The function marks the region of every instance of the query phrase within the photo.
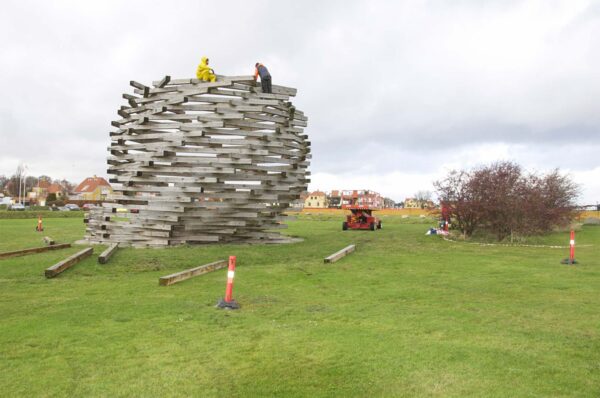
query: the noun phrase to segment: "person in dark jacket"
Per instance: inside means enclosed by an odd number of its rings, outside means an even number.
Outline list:
[[[255,65],[255,69],[254,80],[256,81],[259,75],[261,80],[262,92],[265,93],[272,93],[271,76],[267,68],[261,63],[257,62]]]

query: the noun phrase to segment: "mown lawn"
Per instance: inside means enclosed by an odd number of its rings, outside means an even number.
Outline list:
[[[275,246],[199,246],[152,250],[122,249],[103,267],[95,261],[103,247],[95,248],[95,255],[50,281],[44,278],[43,270],[80,247],[0,261],[0,382],[2,396],[130,396],[351,397],[386,396],[495,397],[600,397],[600,227],[585,227],[579,231],[577,257],[581,264],[573,268],[559,264],[567,249],[481,246],[443,241],[438,237],[424,235],[428,225],[385,216],[383,230],[374,232],[341,231],[341,220],[329,217],[304,217],[290,224],[289,233],[304,238],[303,243]],[[63,242],[81,239],[84,227],[80,219],[45,219],[45,234],[35,233],[35,220],[0,220],[0,252],[39,245],[44,234]],[[225,269],[167,287],[158,287],[158,276],[224,258],[230,254],[238,257],[234,296],[243,308],[233,312],[213,308],[225,290]],[[351,243],[357,243],[357,252],[332,265],[323,264],[322,258]],[[568,242],[568,236],[552,235],[538,241]]]

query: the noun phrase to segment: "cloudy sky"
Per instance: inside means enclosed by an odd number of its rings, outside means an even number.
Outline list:
[[[269,1],[112,1],[19,1],[3,1],[0,17],[0,174],[12,175],[20,161],[27,165],[30,176],[44,174],[76,181],[93,174],[105,175],[109,130],[131,80],[149,83],[168,74],[175,78],[192,77],[201,55],[208,55],[217,74],[251,74],[258,59],[269,67],[275,83],[299,88],[294,103],[308,115],[313,152],[311,189],[373,189],[398,201],[420,190],[433,190],[431,183],[453,168],[468,168],[498,160],[514,160],[528,169],[542,172],[558,167],[582,185],[581,204],[600,202],[600,1],[481,1]]]

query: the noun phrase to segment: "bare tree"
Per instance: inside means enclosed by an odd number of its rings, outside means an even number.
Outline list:
[[[59,181],[58,182],[64,189],[66,194],[67,193],[70,193],[75,189],[77,185],[68,181],[69,180],[63,179]],[[55,179],[55,182],[57,182],[57,181]]]
[[[471,189],[479,200],[479,208],[483,221],[488,229],[495,234],[498,240],[502,240],[512,233],[524,216],[521,205],[521,201],[525,187],[521,174],[521,167],[515,163],[507,162],[497,162],[487,166],[481,167],[472,172],[469,184]]]
[[[47,175],[40,175],[38,178],[39,181],[48,181],[46,182],[52,183],[53,181],[51,177]]]
[[[548,231],[557,226],[564,226],[569,224],[575,215],[576,206],[575,200],[579,195],[579,188],[569,177],[561,175],[557,168],[551,172],[542,176],[530,175],[527,178],[527,188],[524,194],[523,206],[525,210],[524,223],[519,226],[519,233],[526,235]]]
[[[453,222],[457,227],[466,237],[472,235],[480,223],[481,213],[478,207],[480,199],[475,196],[475,192],[471,188],[470,183],[471,175],[466,171],[462,171],[453,170],[442,180],[434,182],[441,204],[447,209],[448,214],[453,220]]]
[[[27,176],[25,179],[25,184],[26,188],[30,190],[33,187],[37,186],[39,180],[38,177],[31,176]]]
[[[7,187],[8,193],[12,196],[16,197],[20,195],[23,188],[23,183],[22,179],[25,174],[25,169],[24,165],[20,163],[17,168],[15,172],[11,177]]]
[[[575,202],[579,192],[578,186],[567,177],[560,174],[558,170],[542,176],[532,174],[524,175],[520,166],[511,162],[499,162],[478,168],[471,172],[463,171],[451,171],[445,179],[434,183],[442,204],[464,235],[469,236],[478,228],[486,229],[495,235],[499,241],[514,234],[525,235],[548,232],[556,226],[568,224],[574,216]]]
[[[10,178],[9,178],[4,175],[0,175],[0,192],[3,192],[7,184],[10,180]]]
[[[432,195],[431,191],[423,190],[419,190],[414,196],[418,204],[421,209],[425,208],[431,200]]]

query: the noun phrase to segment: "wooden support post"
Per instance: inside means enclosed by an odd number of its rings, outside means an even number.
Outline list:
[[[47,245],[51,245],[50,246],[55,244],[55,241],[50,237],[47,236],[43,238],[43,240]]]
[[[190,269],[186,270],[159,278],[159,285],[163,286],[167,286],[186,280],[195,276],[201,275],[210,272],[226,267],[229,263],[225,260],[220,260],[215,262],[214,262]]]
[[[162,88],[171,81],[171,76],[167,75],[162,80],[158,82],[157,86],[158,88]]]
[[[64,260],[50,267],[45,270],[45,274],[46,278],[52,278],[54,277],[76,264],[83,259],[89,257],[93,252],[93,248],[87,248],[78,252]]]
[[[335,262],[349,254],[355,251],[355,245],[350,245],[333,254],[325,258],[324,261],[326,263],[331,263]]]
[[[98,258],[98,263],[103,264],[107,263],[109,259],[114,253],[118,247],[119,243],[114,243],[109,246],[106,250],[102,252]]]
[[[0,259],[21,256],[31,254],[44,252],[48,251],[71,247],[71,244],[55,244],[55,245],[40,247],[9,252],[0,253]]]

